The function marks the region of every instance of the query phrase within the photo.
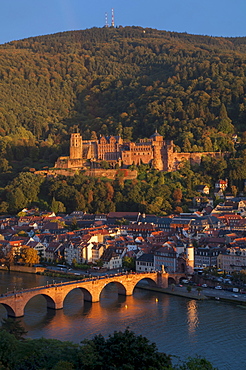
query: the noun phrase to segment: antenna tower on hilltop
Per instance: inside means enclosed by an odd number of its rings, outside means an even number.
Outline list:
[[[112,7],[112,15],[111,26],[114,27],[115,26],[114,17],[114,10]]]
[[[105,12],[105,27],[109,27],[108,22],[108,14],[109,13]]]

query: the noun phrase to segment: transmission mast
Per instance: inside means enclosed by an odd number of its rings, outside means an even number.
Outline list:
[[[112,15],[111,26],[114,27],[115,26],[114,15],[114,10],[112,7]]]
[[[109,27],[108,22],[108,14],[109,13],[105,12],[105,27]]]

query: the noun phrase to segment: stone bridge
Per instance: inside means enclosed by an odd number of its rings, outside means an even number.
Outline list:
[[[0,303],[6,308],[8,316],[17,317],[23,317],[26,304],[34,297],[41,294],[46,300],[48,308],[57,309],[62,309],[66,297],[73,289],[79,289],[83,292],[84,300],[92,302],[98,302],[102,291],[106,285],[112,283],[116,284],[119,294],[128,296],[133,294],[134,289],[141,280],[146,279],[151,287],[156,286],[160,288],[167,288],[171,274],[159,272],[151,272],[147,273],[139,273],[119,274],[107,276],[103,276],[80,280],[55,284],[17,291],[11,292],[5,295],[1,295],[0,299]],[[177,284],[181,274],[173,274],[173,278]]]

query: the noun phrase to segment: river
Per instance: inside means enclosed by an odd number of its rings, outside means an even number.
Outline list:
[[[191,356],[199,355],[205,357],[221,370],[246,369],[246,354],[245,350],[246,334],[246,309],[239,305],[214,301],[198,301],[139,289],[135,289],[133,296],[126,297],[118,295],[114,285],[111,284],[102,291],[101,301],[97,303],[84,302],[81,292],[77,289],[68,294],[65,300],[64,309],[56,311],[46,309],[46,302],[42,296],[33,298],[27,305],[25,309],[25,316],[20,319],[30,338],[38,338],[42,337],[73,341],[78,343],[85,338],[90,339],[100,333],[105,336],[117,330],[123,331],[128,327],[137,334],[141,334],[157,344],[158,350],[176,356],[175,361]],[[9,273],[0,271],[0,294],[10,290],[44,285],[54,279],[41,276],[19,273]],[[0,305],[0,319],[6,317],[6,310]],[[56,282],[65,280],[55,278]]]

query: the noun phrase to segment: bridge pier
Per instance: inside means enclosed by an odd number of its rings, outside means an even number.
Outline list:
[[[15,294],[10,300],[8,303],[9,304],[3,303],[3,306],[6,308],[8,316],[11,317],[17,318],[25,316],[24,315],[24,309],[23,300],[21,296],[22,295]]]
[[[167,273],[162,273],[162,272],[157,274],[157,286],[161,288],[168,288],[168,278],[169,274]]]
[[[47,303],[47,308],[58,310],[63,308],[64,297],[65,298],[63,290],[61,287],[55,287],[49,292],[51,293],[50,295],[42,294],[45,298]]]

